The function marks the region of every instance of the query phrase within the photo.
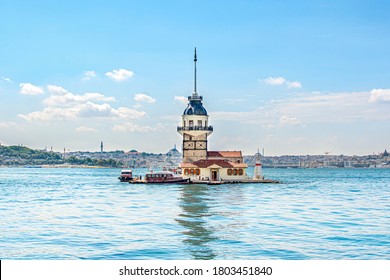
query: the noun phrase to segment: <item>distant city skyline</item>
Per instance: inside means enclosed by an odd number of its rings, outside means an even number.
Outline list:
[[[175,145],[181,152],[181,138],[176,129],[193,89],[193,49],[197,47],[197,91],[202,96],[214,130],[208,142],[209,150],[241,150],[246,156],[264,148],[266,155],[344,154],[349,155],[366,155],[390,150],[390,19],[387,14],[390,4],[386,1],[157,1],[67,1],[63,3],[39,1],[9,1],[1,4],[0,19],[3,34],[0,40],[0,143],[4,145],[19,145],[40,149],[53,147],[53,151],[100,151],[102,141],[106,150],[136,150],[163,154]]]

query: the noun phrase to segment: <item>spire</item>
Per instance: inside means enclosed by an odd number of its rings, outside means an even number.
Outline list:
[[[197,59],[196,48],[195,46],[194,59],[194,94],[196,97],[197,93],[197,78],[196,73],[197,75],[196,65]]]

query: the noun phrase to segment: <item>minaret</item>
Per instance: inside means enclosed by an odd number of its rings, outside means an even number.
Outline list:
[[[102,161],[103,151],[103,141],[101,141],[100,149],[101,147],[100,154],[100,158]]]
[[[195,47],[194,58],[194,92],[188,98],[189,103],[182,116],[182,125],[178,126],[177,130],[183,137],[183,162],[192,162],[207,158],[207,138],[213,131],[213,127],[208,124],[208,119],[209,117],[206,110],[203,106],[202,102],[203,100],[202,96],[199,96],[197,92],[197,67],[196,69],[197,57],[196,49]]]
[[[255,166],[254,172],[253,179],[263,179],[262,170],[262,165],[260,159],[261,155],[259,151],[259,149],[255,155],[255,161],[256,159]]]
[[[193,95],[195,95],[196,94],[197,96],[197,71],[196,67],[197,59],[196,48],[195,46],[194,55],[194,91]]]

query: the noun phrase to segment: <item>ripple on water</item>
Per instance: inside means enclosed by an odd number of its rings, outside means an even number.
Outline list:
[[[272,185],[239,184],[215,186],[202,185],[172,186],[150,186],[119,183],[117,179],[119,169],[24,169],[0,169],[0,196],[2,216],[0,246],[0,257],[8,259],[390,259],[390,194],[388,190],[390,175],[390,170],[363,170],[263,169],[267,177],[283,180],[283,184]]]

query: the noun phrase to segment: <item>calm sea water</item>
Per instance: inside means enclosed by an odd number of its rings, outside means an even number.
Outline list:
[[[51,169],[1,168],[0,173],[0,259],[7,259],[390,259],[390,169],[264,169],[265,177],[283,180],[283,184],[240,184],[214,186],[202,185],[131,185],[117,181],[120,169]]]

